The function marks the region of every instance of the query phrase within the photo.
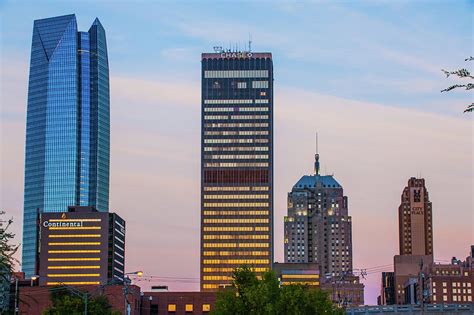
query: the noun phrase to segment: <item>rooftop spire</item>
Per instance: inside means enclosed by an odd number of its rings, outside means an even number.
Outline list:
[[[316,133],[316,150],[315,159],[315,163],[314,167],[315,175],[319,175],[320,167],[319,159],[318,146],[318,133]]]

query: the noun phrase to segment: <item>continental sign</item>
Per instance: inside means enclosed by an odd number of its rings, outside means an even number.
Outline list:
[[[43,222],[43,226],[48,228],[51,227],[81,227],[83,226],[83,222],[81,221],[63,222],[51,222],[46,220],[46,221]]]

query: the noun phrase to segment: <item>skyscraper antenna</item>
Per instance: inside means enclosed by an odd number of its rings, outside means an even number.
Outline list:
[[[316,137],[315,142],[316,140],[316,154],[318,154],[318,132],[316,132]]]
[[[251,52],[251,48],[252,40],[251,33],[249,33],[248,49],[249,52]]]
[[[319,159],[318,146],[318,134],[316,131],[316,147],[315,160],[314,171],[315,175],[319,175],[320,167]]]

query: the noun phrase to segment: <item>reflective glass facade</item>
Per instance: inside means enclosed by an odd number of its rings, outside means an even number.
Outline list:
[[[201,291],[213,291],[230,284],[233,269],[248,264],[258,275],[269,270],[273,261],[273,72],[272,55],[268,53],[244,53],[206,53],[202,55],[202,101],[201,168]]]
[[[97,18],[88,32],[78,32],[75,14],[34,21],[32,44],[28,96],[25,162],[24,219],[23,248],[23,269],[27,276],[36,273],[37,229],[36,225],[38,212],[64,212],[70,205],[90,205],[101,211],[108,211],[109,169],[109,140],[110,136],[109,121],[109,92],[108,67],[105,31]]]

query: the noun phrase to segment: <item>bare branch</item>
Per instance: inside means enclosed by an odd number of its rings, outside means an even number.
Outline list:
[[[451,86],[445,89],[441,90],[441,92],[445,92],[450,91],[456,88],[461,87],[466,87],[469,85],[464,85],[466,84],[462,85],[457,84],[452,86]]]
[[[469,112],[473,112],[474,110],[474,103],[470,104],[464,111],[464,113]]]
[[[474,75],[473,77],[468,70],[463,68],[464,69],[462,69],[455,71],[449,71],[442,69],[440,70],[444,73],[445,73],[448,78],[451,74],[454,74],[458,76],[458,77],[465,78],[467,77],[468,78],[474,79]]]
[[[473,61],[474,59],[474,57],[472,56],[468,57],[470,58],[465,59],[465,61]]]

